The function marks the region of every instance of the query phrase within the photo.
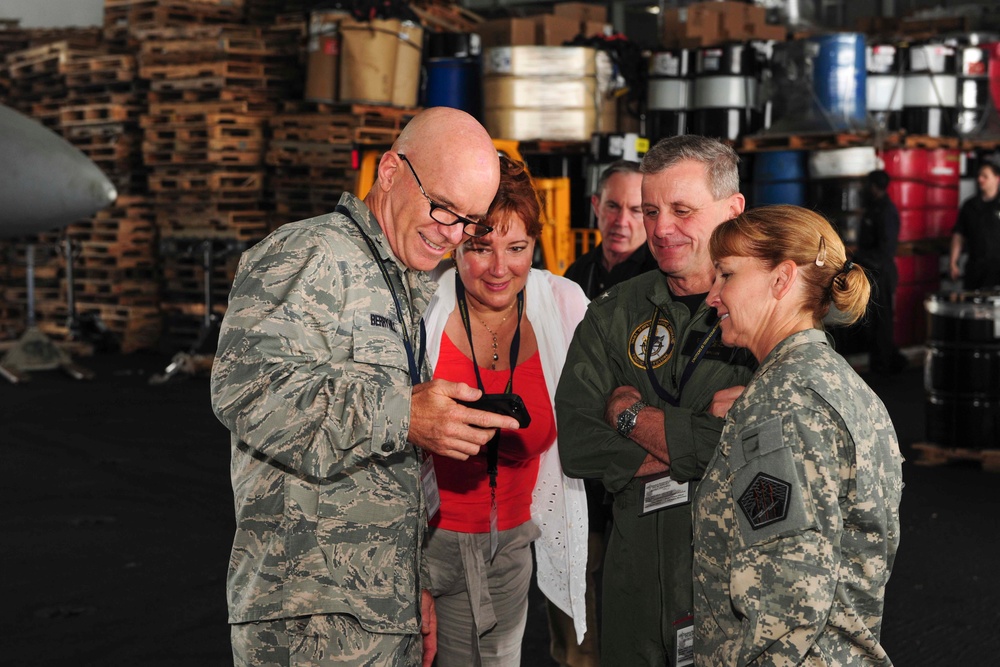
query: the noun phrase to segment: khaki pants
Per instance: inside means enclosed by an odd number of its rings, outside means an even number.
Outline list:
[[[431,531],[425,548],[438,622],[438,638],[437,667],[519,667],[521,660],[521,645],[527,618],[528,594],[532,572],[532,558],[530,546],[541,531],[529,520],[520,526],[499,533],[499,546],[493,561],[489,561],[489,533],[473,534],[437,529]]]
[[[389,634],[372,633],[365,630],[354,617],[343,614],[330,614],[237,624],[230,626],[235,667],[324,667],[343,666],[420,667],[422,660],[422,639],[420,635]]]

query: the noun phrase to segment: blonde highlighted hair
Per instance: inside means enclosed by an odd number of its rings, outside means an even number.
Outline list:
[[[848,260],[843,242],[832,226],[822,215],[801,207],[790,205],[770,205],[750,209],[715,228],[710,241],[710,250],[713,260],[734,256],[757,258],[770,269],[789,259],[796,264],[805,286],[804,308],[811,311],[814,320],[819,323],[829,311],[831,304],[845,315],[845,324],[854,323],[864,315],[869,299],[871,287],[863,267]]]

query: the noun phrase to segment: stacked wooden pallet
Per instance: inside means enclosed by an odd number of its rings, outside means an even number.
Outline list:
[[[271,138],[268,146],[267,163],[271,169],[271,188],[274,199],[274,221],[277,225],[330,212],[343,192],[356,190],[359,162],[364,151],[386,149],[393,143],[401,130],[414,114],[416,110],[356,104],[334,106],[305,103],[287,103],[283,113],[276,114],[270,121]]]
[[[154,342],[158,321],[158,290],[154,254],[156,239],[145,197],[146,179],[140,158],[138,121],[144,93],[137,81],[134,55],[114,52],[102,44],[100,29],[68,31],[28,31],[30,46],[6,53],[5,62],[11,104],[53,129],[90,157],[108,176],[120,194],[119,202],[92,218],[66,227],[73,269],[71,286],[62,234],[32,238],[42,257],[54,249],[60,251],[58,276],[36,275],[35,304],[39,328],[59,340],[70,336],[69,290],[72,286],[76,314],[99,322],[101,327],[116,336],[124,350],[140,349]]]
[[[298,68],[301,31],[234,25],[200,25],[180,21],[176,25],[132,28],[129,33],[138,38],[139,76],[149,84],[149,106],[140,121],[143,129],[142,158],[149,171],[149,188],[160,238],[171,243],[163,246],[163,309],[169,336],[175,343],[194,343],[185,333],[194,310],[205,311],[205,284],[210,285],[210,302],[225,304],[231,280],[224,267],[231,259],[225,249],[235,252],[269,231],[265,200],[266,175],[264,162],[266,120],[282,99],[299,95],[301,74]],[[206,284],[200,249],[203,240],[213,240],[222,244],[211,256],[224,268]]]

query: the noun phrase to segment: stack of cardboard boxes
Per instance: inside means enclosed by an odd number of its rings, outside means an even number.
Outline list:
[[[607,99],[611,80],[611,63],[606,53],[593,48],[561,45],[580,35],[592,36],[607,34],[606,10],[603,6],[584,3],[561,3],[554,6],[554,13],[525,18],[511,18],[489,21],[479,28],[484,48],[484,75],[483,84],[484,124],[493,137],[516,140],[589,141],[592,133],[614,131],[616,123],[615,104]]]
[[[482,40],[483,47],[502,46],[560,46],[581,34],[587,37],[604,34],[610,30],[607,19],[605,6],[579,2],[567,2],[554,4],[552,14],[543,14],[527,17],[515,17],[490,20],[477,27]]]
[[[664,11],[662,43],[665,48],[695,48],[756,39],[783,41],[787,36],[786,27],[767,23],[765,7],[733,1],[713,1],[692,4],[682,8],[670,8]]]

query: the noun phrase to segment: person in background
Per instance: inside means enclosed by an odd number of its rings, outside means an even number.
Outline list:
[[[880,641],[885,588],[892,569],[900,537],[899,510],[902,488],[901,458],[895,430],[883,403],[830,344],[821,322],[833,304],[852,322],[865,312],[871,287],[862,267],[847,259],[842,241],[824,217],[798,206],[778,205],[755,208],[716,228],[710,242],[717,277],[707,300],[720,316],[723,343],[749,349],[761,365],[727,415],[720,446],[695,494],[695,664],[709,667],[748,665],[826,665],[832,667],[891,664]]]
[[[485,220],[495,231],[480,238],[469,238],[455,250],[455,268],[444,273],[427,311],[428,353],[436,379],[481,387],[487,394],[514,393],[523,398],[531,423],[520,431],[502,431],[483,453],[463,461],[433,454],[441,500],[439,513],[432,518],[426,553],[439,622],[438,667],[467,667],[471,665],[520,666],[522,638],[526,624],[534,542],[539,589],[575,622],[574,644],[582,640],[585,629],[585,576],[587,557],[587,499],[581,481],[564,477],[559,459],[553,397],[573,333],[589,302],[577,284],[546,271],[531,269],[534,248],[542,231],[539,202],[525,167],[502,156],[500,187]]]
[[[853,258],[867,268],[872,278],[873,287],[866,325],[869,343],[869,366],[872,371],[880,373],[896,373],[906,368],[907,361],[894,343],[894,297],[898,281],[898,272],[895,262],[900,226],[899,212],[887,193],[890,180],[889,174],[881,169],[868,174],[866,181],[866,204],[858,236],[857,248]]]
[[[592,302],[572,342],[556,395],[557,419],[562,426],[558,450],[569,476],[599,479],[613,496],[613,523],[604,564],[601,624],[601,663],[606,666],[689,665],[693,659],[691,491],[718,443],[725,412],[751,374],[749,354],[724,347],[717,339],[717,316],[704,302],[715,276],[707,246],[713,228],[743,211],[744,199],[739,190],[736,152],[722,142],[690,134],[662,139],[643,157],[642,206],[647,242],[660,268],[614,286]]]
[[[988,289],[1000,286],[1000,195],[1000,166],[987,161],[979,170],[977,181],[980,191],[978,195],[971,197],[962,204],[957,221],[952,234],[950,250],[950,278],[956,281],[962,275],[959,265],[959,259],[963,251],[968,255],[963,278],[963,288],[967,290]]]
[[[517,428],[517,420],[460,405],[480,397],[479,388],[430,378],[424,363],[421,317],[433,290],[425,274],[464,238],[492,231],[483,221],[499,183],[499,160],[489,135],[473,117],[452,108],[431,108],[413,117],[378,163],[376,182],[364,202],[345,192],[333,213],[281,227],[242,255],[223,324],[211,382],[213,410],[231,432],[236,529],[227,582],[234,665],[429,665],[434,656],[435,616],[420,552],[427,519],[421,481],[421,457],[428,453],[461,460],[478,454],[497,428]]]
[[[642,175],[638,161],[619,160],[608,165],[599,178],[596,192],[590,200],[602,238],[601,243],[569,266],[564,275],[581,286],[588,298],[593,299],[614,285],[658,267],[646,243],[646,234],[642,221],[641,198]],[[577,645],[573,620],[550,601],[547,606],[551,640],[551,656],[561,667],[597,667],[600,663],[599,630],[596,594],[596,577],[601,568],[605,547],[605,534],[611,519],[610,505],[606,501],[606,492],[599,479],[584,479],[588,503],[590,533],[588,543],[587,584],[587,633],[582,644]]]
[[[619,160],[608,165],[599,178],[596,191],[591,197],[591,204],[602,239],[597,246],[575,260],[567,269],[564,276],[580,285],[589,299],[593,299],[607,289],[623,281],[658,267],[647,246],[641,207],[641,189],[642,175],[638,161]]]

